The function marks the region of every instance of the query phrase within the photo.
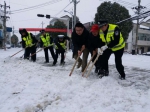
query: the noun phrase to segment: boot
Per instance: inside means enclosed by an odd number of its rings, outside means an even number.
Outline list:
[[[53,63],[53,66],[55,66],[57,62],[56,59]]]
[[[121,80],[125,80],[125,77],[123,76],[119,76],[120,81]]]
[[[63,61],[59,63],[61,64],[59,65],[64,65],[66,63]]]
[[[95,67],[95,73],[98,73],[99,68],[97,67]]]
[[[98,73],[100,79],[101,78],[104,76],[108,76],[109,74],[109,72],[103,69],[100,69]]]

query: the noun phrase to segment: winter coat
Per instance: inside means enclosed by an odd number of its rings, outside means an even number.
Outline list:
[[[50,35],[50,40],[49,38],[50,44],[53,44],[53,39]],[[43,42],[40,37],[40,47],[43,47]],[[42,36],[46,38],[46,35]]]
[[[86,49],[88,47],[88,43],[89,31],[84,27],[83,33],[80,35],[78,35],[75,30],[75,28],[72,34],[72,41],[74,49],[73,48],[73,53],[75,53],[79,50],[81,50],[82,45],[85,45]]]
[[[57,49],[59,49],[61,51],[65,52],[65,49],[59,44],[61,43],[65,43],[66,40],[69,40],[70,42],[70,38],[66,36],[65,36],[61,42],[59,39],[59,37],[56,38],[54,42],[57,47]]]
[[[38,41],[32,33],[30,33],[32,40],[32,45],[33,43],[35,47]],[[22,39],[22,47],[25,48],[26,46],[24,39],[23,41],[23,37],[24,37],[28,36],[28,32],[26,31],[25,33],[27,34],[24,36],[21,35]],[[19,32],[21,33],[20,30]]]
[[[90,52],[91,52],[97,48],[99,48],[103,46],[104,45],[106,44],[103,42],[102,41],[100,38],[100,35],[99,34],[96,36],[95,36],[91,33],[90,32],[88,39],[88,48]]]

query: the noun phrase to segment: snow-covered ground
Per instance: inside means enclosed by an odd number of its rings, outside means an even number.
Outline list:
[[[150,112],[150,56],[138,55],[124,54],[123,59],[123,64],[125,67],[126,76],[126,80],[124,81],[119,80],[118,76],[120,76],[116,70],[114,60],[114,55],[111,56],[109,63],[110,75],[99,80],[94,71],[94,67],[89,77],[87,78],[82,77],[81,74],[80,69],[75,69],[71,77],[69,75],[72,67],[75,61],[72,57],[72,51],[68,52],[66,56],[66,66],[59,66],[59,62],[56,67],[52,67],[48,64],[43,63],[45,60],[43,50],[37,54],[37,62],[34,63],[20,58],[23,54],[23,52],[16,55],[8,60],[6,57],[10,56],[21,49],[18,48],[12,48],[5,51],[0,49],[0,112]],[[50,55],[50,63],[52,63],[52,59]]]

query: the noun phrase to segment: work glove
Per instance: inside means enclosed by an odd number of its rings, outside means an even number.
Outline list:
[[[102,54],[101,55],[103,54],[103,50],[100,48],[98,48],[98,54]]]
[[[104,51],[109,47],[106,45],[104,46],[103,47],[102,45],[101,50]]]

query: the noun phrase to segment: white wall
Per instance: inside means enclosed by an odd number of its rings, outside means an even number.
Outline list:
[[[129,34],[129,36],[126,42],[128,43],[128,46],[127,49],[128,47],[127,51],[129,52],[133,52],[131,51],[135,49],[134,48],[136,40],[136,25],[135,23],[132,30]],[[150,41],[140,40],[138,40],[137,43],[137,47],[143,47],[141,46],[146,47],[144,46],[149,47],[150,47]],[[139,29],[138,32],[144,34],[150,34],[150,30]]]

